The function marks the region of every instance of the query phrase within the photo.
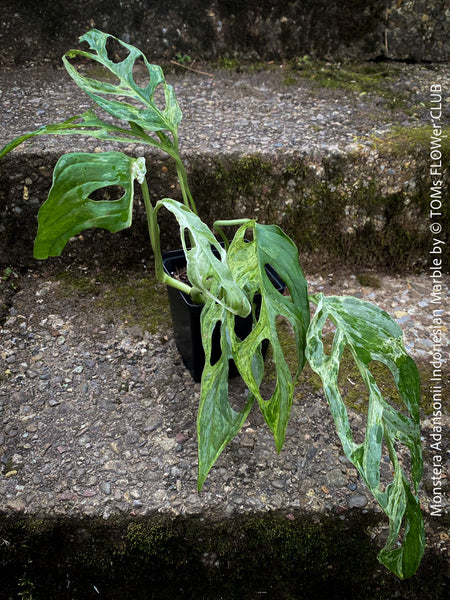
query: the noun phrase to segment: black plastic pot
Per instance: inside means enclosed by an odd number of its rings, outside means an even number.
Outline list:
[[[201,337],[200,317],[203,305],[193,304],[188,296],[170,286],[167,286],[173,326],[176,345],[184,363],[190,372],[195,382],[200,382],[205,362],[205,357]],[[172,276],[178,271],[183,269],[186,265],[186,258],[183,250],[177,250],[162,254],[164,268],[167,274]],[[244,339],[252,330],[252,314],[245,318],[235,317],[235,332],[240,339]],[[281,294],[285,289],[285,285],[273,268],[267,265],[266,270],[275,287]],[[218,328],[213,333],[212,363],[220,358],[221,353],[220,346],[220,332]],[[230,377],[236,376],[238,373],[233,361],[231,361],[229,373]],[[256,313],[258,317],[261,298],[255,295]],[[268,345],[267,340],[262,349],[264,356]]]

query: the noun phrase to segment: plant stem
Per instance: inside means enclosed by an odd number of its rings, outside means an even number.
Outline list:
[[[242,219],[226,220],[218,220],[213,223],[213,228],[220,236],[224,242],[225,250],[228,250],[229,244],[228,238],[223,231],[221,227],[232,226],[238,226],[246,224],[251,219],[243,218]]]
[[[174,156],[176,164],[177,173],[180,184],[183,197],[183,203],[195,213],[198,217],[198,214],[194,200],[190,191],[187,178],[187,174],[183,163],[180,156]]]
[[[169,276],[164,270],[160,245],[159,227],[157,221],[157,214],[151,202],[147,181],[145,177],[141,185],[147,218],[148,229],[152,248],[154,253],[155,265],[155,272],[157,280],[178,290],[190,296],[195,303],[202,303],[203,299],[197,290],[179,280]]]

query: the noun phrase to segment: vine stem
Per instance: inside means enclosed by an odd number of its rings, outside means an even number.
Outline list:
[[[240,219],[228,220],[218,220],[213,223],[213,228],[220,236],[224,242],[225,250],[228,250],[229,246],[229,242],[227,237],[223,231],[221,227],[234,226],[239,226],[243,225],[247,223],[252,220],[245,218]]]
[[[178,144],[178,137],[176,131],[172,131],[173,139],[173,145],[174,151],[172,155],[176,163],[177,175],[179,180],[183,198],[183,203],[194,212],[194,214],[198,216],[198,212],[196,208],[195,202],[189,188],[187,175],[185,167],[183,162],[179,153]]]
[[[145,177],[141,185],[147,218],[148,229],[155,260],[155,271],[157,280],[178,290],[190,296],[195,292],[194,288],[166,274],[163,267],[162,255],[160,247],[159,227],[157,221],[156,212],[151,202],[148,186]]]

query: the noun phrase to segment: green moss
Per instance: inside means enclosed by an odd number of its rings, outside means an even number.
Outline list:
[[[367,287],[371,287],[377,289],[381,288],[381,283],[378,277],[372,273],[359,273],[356,277],[361,286]]]
[[[170,313],[166,291],[164,286],[155,280],[154,276],[138,277],[132,273],[126,274],[114,272],[99,273],[94,277],[77,273],[67,270],[59,275],[61,286],[60,293],[65,296],[73,296],[74,293],[83,298],[89,297],[92,301],[94,309],[103,310],[106,318],[125,323],[130,326],[139,326],[142,330],[153,334],[165,327],[170,319]]]
[[[211,67],[241,73],[245,72],[248,73],[266,71],[278,68],[272,61],[268,62],[255,59],[250,59],[243,57],[236,57],[229,53],[227,53],[211,63]]]
[[[284,85],[288,86],[297,84],[298,80],[295,77],[289,76],[283,80],[283,85]]]
[[[288,165],[283,169],[282,174],[285,180],[290,180],[288,179],[294,178],[302,180],[306,178],[307,174],[307,169],[305,164],[301,161],[297,161]]]
[[[323,157],[322,164],[325,172],[319,175],[302,157],[286,161],[282,156],[270,162],[263,156],[254,155],[236,160],[233,156],[218,156],[211,165],[210,158],[198,157],[191,165],[192,191],[206,223],[211,224],[217,217],[217,206],[221,207],[220,212],[228,218],[255,217],[262,223],[276,223],[294,240],[301,254],[322,262],[328,258],[366,272],[375,267],[400,272],[409,269],[419,270],[425,265],[429,242],[427,234],[418,227],[418,222],[426,219],[427,213],[426,196],[430,183],[421,173],[426,173],[413,163],[414,189],[386,191],[386,179],[378,167],[372,168],[361,155],[345,155]],[[401,165],[394,164],[397,173]]]
[[[34,583],[29,580],[27,576],[24,576],[19,582],[19,587],[20,591],[18,593],[18,597],[22,600],[32,600],[36,597],[33,595],[35,588]]]
[[[396,91],[389,89],[389,83],[399,74],[399,69],[385,63],[329,63],[321,61],[314,61],[306,57],[302,58],[291,61],[290,66],[297,76],[311,80],[319,86],[331,89],[342,89],[362,95],[369,93],[374,93],[389,100],[393,108],[399,108],[407,102],[407,96]]]
[[[57,274],[57,278],[61,284],[61,291],[66,296],[74,294],[81,298],[88,297],[97,296],[102,292],[102,287],[108,280],[106,276],[102,274],[99,274],[95,277],[78,273],[74,273],[72,270],[68,269]]]
[[[0,517],[0,572],[3,598],[20,598],[19,592],[31,593],[33,600],[67,597],[77,600],[100,597],[128,600],[157,598],[163,600],[178,598],[199,598],[206,600],[237,597],[247,600],[265,596],[290,600],[301,598],[352,598],[356,600],[383,600],[394,597],[416,600],[442,600],[445,596],[445,557],[428,546],[420,571],[408,582],[400,582],[377,563],[376,554],[379,544],[371,539],[370,532],[380,524],[381,514],[352,513],[351,518],[342,519],[337,515],[310,515],[295,513],[270,512],[219,520],[210,519],[206,516],[173,518],[157,514],[146,517],[124,516],[106,520],[99,518],[47,518],[43,520],[28,516]],[[445,515],[439,519],[439,527],[445,527],[449,519]]]
[[[118,81],[117,77],[108,69],[97,63],[91,62],[84,66],[83,70],[85,75],[93,79],[103,82],[116,84]]]
[[[230,165],[222,164],[218,166],[215,175],[217,181],[227,189],[246,195],[254,193],[255,186],[262,186],[266,180],[270,180],[272,173],[272,164],[268,161],[256,155],[241,157]]]
[[[353,562],[352,585],[358,584],[371,577],[376,563],[374,546],[364,529],[374,520],[365,516],[349,524],[324,517],[317,521],[307,517],[270,513],[216,522],[201,518],[174,519],[157,515],[146,518],[116,518],[106,522],[99,519],[47,519],[45,537],[30,525],[32,517],[9,522],[0,520],[0,535],[11,541],[12,552],[0,546],[0,553],[7,562],[0,562],[0,571],[5,588],[10,593],[15,588],[33,590],[36,599],[58,597],[57,586],[70,584],[69,592],[73,598],[93,597],[94,587],[106,597],[123,598],[175,598],[181,589],[190,592],[187,596],[209,599],[218,598],[216,591],[220,590],[220,597],[234,597],[237,590],[242,598],[255,598],[259,590],[271,589],[277,591],[277,597],[294,598],[291,594],[300,587],[305,592],[318,586],[328,587],[336,576],[336,571],[328,566],[340,562],[343,552]],[[344,530],[348,536],[345,550],[340,546]],[[260,570],[262,560],[267,568]],[[5,566],[9,572],[5,578]]]
[[[152,277],[145,277],[119,284],[106,290],[101,299],[98,300],[98,306],[116,315],[124,322],[131,326],[139,325],[143,331],[154,333],[166,326],[170,318],[170,314],[167,296],[164,286],[160,284]]]
[[[8,473],[15,469],[15,466],[13,460],[12,462],[12,458],[8,458],[4,464],[2,469],[2,473],[6,475]]]
[[[417,148],[430,151],[430,143],[432,136],[436,140],[440,140],[441,145],[439,149],[443,156],[450,156],[450,126],[443,127],[439,136],[433,136],[433,129],[431,126],[409,127],[393,127],[391,132],[384,138],[375,140],[377,149],[390,151],[394,156],[410,156]]]
[[[220,68],[232,71],[236,71],[240,69],[240,62],[237,58],[229,56],[230,55],[226,55],[222,57],[212,66],[216,66]]]
[[[148,556],[158,555],[164,557],[164,549],[167,544],[175,534],[175,530],[169,520],[163,518],[150,521],[145,521],[141,520],[129,523],[126,535],[126,543],[129,550],[145,554]]]

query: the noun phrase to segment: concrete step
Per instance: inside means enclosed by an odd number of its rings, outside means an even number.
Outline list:
[[[199,393],[179,359],[168,322],[164,291],[155,282],[142,205],[138,205],[132,230],[113,236],[101,231],[88,232],[73,242],[62,258],[38,263],[31,257],[37,210],[50,188],[52,167],[64,151],[97,151],[97,140],[41,137],[19,147],[0,164],[0,261],[3,271],[2,288],[10,294],[1,332],[0,406],[1,410],[0,562],[8,596],[27,588],[39,597],[89,598],[98,596],[126,598],[253,598],[263,596],[282,598],[410,598],[424,600],[445,598],[448,590],[448,514],[433,516],[431,421],[428,405],[423,407],[426,474],[421,491],[429,546],[420,573],[405,586],[376,564],[376,555],[386,534],[386,522],[342,453],[322,391],[309,373],[297,389],[286,447],[279,456],[260,416],[253,412],[241,433],[221,457],[199,496],[196,491],[196,415]],[[448,85],[449,68],[388,64],[378,90],[317,85],[317,79],[327,65],[292,71],[281,64],[234,72],[211,69],[211,76],[176,71],[166,77],[175,86],[184,115],[180,139],[193,193],[204,220],[247,216],[281,225],[298,244],[303,260],[315,267],[317,291],[353,293],[355,282],[347,269],[423,270],[420,275],[381,279],[382,307],[404,320],[408,290],[415,290],[413,316],[429,305],[427,265],[430,251],[430,85]],[[89,105],[62,70],[42,67],[4,71],[1,84],[4,115],[0,144],[27,130],[86,111]],[[152,197],[180,196],[172,164],[164,157],[143,147],[122,149],[147,158]],[[165,249],[178,246],[175,226],[163,223]],[[442,152],[442,200],[448,188],[448,152]],[[364,408],[356,398],[351,422],[363,427]],[[239,382],[232,386],[232,403],[241,402]],[[372,301],[378,291],[366,288],[356,292]],[[447,232],[448,214],[434,220]],[[128,572],[128,589],[114,577]],[[330,274],[337,263],[346,267],[345,273]],[[199,589],[188,576],[205,578]],[[417,317],[425,334],[430,322]]]
[[[184,116],[180,129],[180,145],[200,214],[209,223],[218,218],[255,217],[261,221],[278,223],[295,241],[304,257],[313,255],[369,268],[420,269],[427,264],[430,247],[430,202],[442,207],[437,218],[443,232],[449,231],[449,217],[444,205],[448,190],[449,153],[447,132],[449,68],[385,64],[382,68],[372,65],[302,65],[295,71],[279,63],[257,71],[250,67],[240,73],[212,69],[211,76],[184,71],[168,74],[167,80],[174,84]],[[180,197],[172,161],[143,146],[125,147],[83,138],[41,136],[17,148],[0,164],[0,208],[1,222],[0,261],[20,263],[30,259],[36,214],[50,187],[52,169],[58,157],[66,151],[95,151],[115,149],[147,157],[151,197]],[[5,70],[1,79],[4,125],[0,134],[1,145],[25,131],[81,113],[90,107],[89,99],[80,92],[62,69],[40,68]],[[139,206],[132,236],[138,252],[147,247],[145,218]],[[434,134],[439,167],[431,177],[430,145],[433,135],[430,106],[440,109]],[[176,236],[172,226],[163,226],[165,246],[170,246]],[[443,90],[432,98],[431,88]],[[443,251],[447,262],[448,245]]]
[[[244,58],[255,60],[287,59],[308,54],[317,57],[372,59],[382,57],[399,60],[447,62],[450,55],[448,32],[450,17],[444,0],[415,0],[408,2],[396,0],[372,0],[365,2],[350,0],[272,0],[271,4],[231,0],[171,0],[170,4],[135,0],[74,0],[69,3],[42,0],[38,3],[31,3],[27,0],[3,0],[0,27],[0,62],[18,64],[43,60],[55,63],[68,48],[76,46],[78,37],[88,29],[95,27],[140,47],[151,60],[187,55],[198,60],[210,60]]]
[[[200,598],[272,597],[349,598],[379,598],[444,600],[448,584],[448,503],[444,478],[440,502],[433,488],[433,468],[448,466],[443,443],[441,452],[432,448],[434,426],[429,389],[430,366],[420,362],[423,377],[422,428],[425,471],[419,494],[426,524],[427,548],[421,570],[410,582],[399,582],[377,563],[376,555],[385,542],[388,523],[355,470],[343,454],[320,383],[308,369],[296,388],[284,449],[277,455],[272,436],[255,406],[235,440],[227,446],[198,494],[196,417],[200,385],[194,384],[175,348],[164,290],[153,281],[151,263],[128,269],[106,268],[91,253],[90,261],[69,265],[50,261],[27,271],[12,301],[10,313],[0,332],[0,573],[7,599],[20,582],[33,584],[35,597],[64,597],[61,588],[73,599],[96,597],[95,585],[107,598]],[[350,422],[353,430],[364,431],[368,402],[354,371],[346,364],[341,378],[348,393]],[[392,299],[403,297],[398,279],[382,279],[375,299],[367,287],[362,296],[392,312]],[[330,282],[311,279],[312,291],[321,290],[326,294],[342,292],[359,295],[346,280],[337,276]],[[238,380],[230,381],[230,400],[234,408],[243,403],[243,390]],[[443,400],[442,432],[449,429],[448,402]],[[273,385],[273,364],[268,356],[266,391]],[[390,477],[390,464],[385,455],[381,470],[382,481]],[[416,290],[426,285],[426,278],[409,280]],[[382,390],[392,390],[392,383],[381,377]],[[268,563],[261,574],[261,561]]]

